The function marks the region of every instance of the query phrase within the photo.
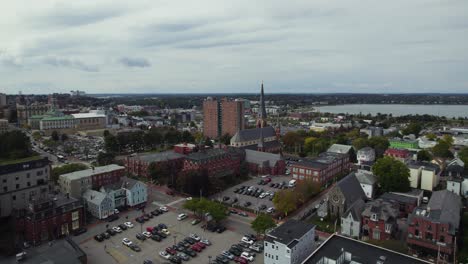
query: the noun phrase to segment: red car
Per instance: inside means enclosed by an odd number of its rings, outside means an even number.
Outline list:
[[[201,252],[202,250],[202,248],[194,244],[194,245],[191,246],[191,249],[197,252]]]
[[[199,248],[205,249],[206,247],[206,245],[205,244],[201,242],[197,242],[196,244],[195,242],[195,245],[201,247]]]
[[[265,178],[262,180],[266,183],[270,183],[271,182],[271,178],[267,178],[269,177]]]
[[[146,230],[151,233],[152,233],[153,229],[153,227],[147,227]]]
[[[172,255],[176,255],[177,254],[176,250],[172,249],[174,248],[169,247],[167,249],[166,247],[166,252]]]
[[[244,264],[248,264],[248,262],[245,258],[239,257],[235,257],[234,260],[236,263]]]

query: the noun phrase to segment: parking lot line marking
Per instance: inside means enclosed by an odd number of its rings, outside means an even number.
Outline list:
[[[117,263],[126,263],[128,259],[124,254],[117,250],[113,248],[108,248],[108,252],[114,259]]]

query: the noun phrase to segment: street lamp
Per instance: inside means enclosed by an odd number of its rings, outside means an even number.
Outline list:
[[[209,261],[208,264],[211,264],[211,260],[212,256],[208,256]]]

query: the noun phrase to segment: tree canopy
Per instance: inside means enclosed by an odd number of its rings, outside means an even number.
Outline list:
[[[451,145],[447,141],[440,139],[437,144],[432,148],[432,152],[436,157],[444,159],[449,158],[453,158],[453,154],[450,150]]]
[[[200,218],[201,218],[207,213],[208,213],[212,216],[215,221],[220,221],[226,218],[227,217],[226,212],[227,208],[223,204],[208,200],[209,199],[201,198],[193,198],[193,199],[185,202],[183,206],[184,208],[189,210],[193,212]]]
[[[252,229],[259,234],[265,234],[265,231],[272,228],[276,227],[276,224],[274,220],[270,215],[262,213],[263,214],[259,214],[256,218],[251,224]]]
[[[410,173],[408,167],[403,163],[391,157],[386,156],[377,160],[372,169],[373,173],[378,177],[378,181],[381,188],[384,192],[390,192],[394,191],[401,192],[406,192],[410,190],[410,183],[409,179]]]
[[[284,189],[286,190],[281,190],[275,193],[273,200],[273,204],[274,204],[276,209],[281,212],[285,214],[286,216],[291,212],[295,210],[296,210],[297,206],[298,197],[296,193],[292,190],[288,189]]]
[[[420,161],[430,161],[432,160],[432,156],[430,152],[426,150],[420,150],[417,154],[417,160]]]
[[[402,133],[405,135],[413,134],[417,137],[422,129],[422,127],[420,123],[418,122],[411,122],[407,127],[402,130]]]
[[[0,134],[0,159],[15,159],[24,158],[30,156],[34,154],[31,149],[30,138],[22,132],[18,130],[13,130]]]

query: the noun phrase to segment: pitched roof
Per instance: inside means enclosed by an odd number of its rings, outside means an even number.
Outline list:
[[[101,204],[103,200],[107,197],[107,194],[97,191],[91,189],[87,189],[89,190],[86,190],[82,197],[87,201],[97,205]]]
[[[159,162],[164,161],[177,159],[185,157],[185,155],[170,150],[168,151],[153,153],[144,153],[138,154],[134,156],[129,157],[129,159],[137,159],[148,163],[155,162]]]
[[[358,171],[354,173],[358,181],[362,184],[367,184],[372,185],[376,183],[377,181],[377,179],[375,175],[371,172],[362,170],[358,170]]]
[[[374,200],[367,203],[366,203],[364,211],[362,212],[362,216],[371,217],[371,215],[375,214],[377,215],[377,219],[382,220],[386,222],[391,219],[396,219],[399,214],[399,205],[395,202],[396,201],[380,199],[381,198]]]
[[[349,208],[356,200],[360,199],[365,200],[366,196],[362,188],[361,187],[359,182],[353,172],[345,177],[337,183],[336,188],[339,188],[345,197],[346,208]]]
[[[210,159],[215,157],[219,157],[228,154],[226,150],[218,148],[214,148],[216,149],[207,149],[203,151],[193,152],[186,156],[186,159],[198,161]]]
[[[245,160],[250,163],[254,163],[259,165],[262,166],[273,166],[279,161],[282,159],[280,154],[276,154],[265,152],[258,151],[247,149],[246,148],[245,153],[246,153]]]
[[[380,198],[384,200],[391,200],[396,201],[402,203],[409,204],[413,204],[413,203],[417,204],[418,202],[418,198],[414,196],[410,196],[402,194],[394,193],[385,193],[378,198]]]
[[[270,149],[275,149],[281,147],[281,143],[277,140],[273,140],[271,141],[267,141],[263,143],[263,149],[267,150]],[[252,144],[250,145],[240,147],[243,149],[257,150],[258,149],[258,145],[256,144]]]
[[[358,199],[344,212],[343,217],[347,217],[351,212],[353,219],[361,221],[361,215],[365,207],[365,203],[364,200],[360,199]]]
[[[352,148],[353,147],[349,145],[337,144],[333,144],[332,147],[331,145],[327,151],[328,152],[341,153],[345,153],[345,154],[349,153],[349,152]]]
[[[291,244],[295,241],[299,239],[312,229],[315,228],[315,225],[310,223],[300,221],[291,219],[279,226],[272,230],[267,234],[266,241],[271,242],[278,242],[287,245],[291,246]]]
[[[373,148],[369,147],[366,147],[359,149],[357,153],[359,154],[360,153],[364,153],[375,152],[375,150]]]
[[[126,189],[131,189],[138,183],[143,183],[141,184],[146,185],[142,182],[131,178],[126,177],[122,177],[121,181],[122,183],[122,187]]]
[[[263,133],[264,138],[275,137],[276,135],[275,129],[271,126],[265,126],[267,127],[260,128],[246,129],[238,131],[231,139],[231,143],[259,140],[260,138],[261,130]]]

